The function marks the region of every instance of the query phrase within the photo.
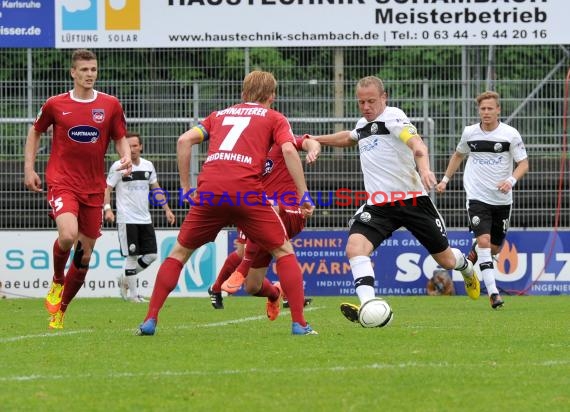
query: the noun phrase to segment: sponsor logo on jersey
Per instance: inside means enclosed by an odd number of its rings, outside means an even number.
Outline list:
[[[105,114],[104,109],[93,109],[92,112],[92,117],[94,122],[98,123],[102,123],[105,119]]]
[[[264,167],[263,177],[264,176],[268,174],[272,171],[274,164],[273,160],[269,159],[266,159]]]
[[[476,159],[478,158],[473,158],[473,164],[476,164],[486,166],[492,166],[499,165],[503,164],[503,160],[505,160],[504,156],[497,156],[499,157],[492,159],[486,158]]]
[[[72,140],[79,143],[95,143],[99,139],[100,135],[99,130],[94,127],[86,125],[80,125],[72,128],[68,131],[68,137]]]
[[[362,142],[360,145],[359,149],[361,153],[367,152],[373,150],[377,147],[379,143],[379,139],[378,138],[374,138],[372,142],[368,142],[364,140]]]

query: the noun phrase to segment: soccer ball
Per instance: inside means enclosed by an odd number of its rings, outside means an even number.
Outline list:
[[[375,298],[364,303],[359,309],[358,314],[359,323],[364,327],[369,328],[386,326],[390,324],[393,318],[393,313],[389,304],[384,300],[380,298]]]

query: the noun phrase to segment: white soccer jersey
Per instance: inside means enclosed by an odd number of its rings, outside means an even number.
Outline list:
[[[121,162],[117,161],[111,166],[107,179],[107,185],[114,187],[116,192],[117,223],[144,224],[152,223],[151,216],[149,210],[149,202],[148,197],[150,189],[150,185],[157,182],[157,176],[153,163],[143,158],[139,158],[140,161],[138,165],[133,163],[131,176],[123,176],[122,172],[117,170]]]
[[[513,171],[513,162],[520,162],[528,157],[520,134],[516,129],[506,124],[502,123],[492,131],[488,132],[482,130],[479,123],[465,127],[461,139],[457,146],[457,151],[468,156],[465,168],[463,181],[468,200],[478,200],[491,205],[512,205],[512,191],[504,193],[497,189],[497,184],[511,176]]]
[[[398,108],[387,106],[383,112],[373,122],[368,122],[365,118],[361,118],[351,132],[351,138],[357,141],[359,146],[361,167],[363,174],[365,189],[369,195],[368,204],[380,203],[385,202],[389,203],[395,200],[416,197],[420,194],[426,195],[421,179],[416,169],[416,165],[412,151],[399,137],[405,128],[411,128],[415,129],[404,112]]]

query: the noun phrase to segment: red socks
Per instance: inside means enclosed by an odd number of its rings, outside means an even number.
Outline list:
[[[277,275],[284,293],[287,297],[293,322],[297,322],[301,324],[301,326],[306,326],[306,323],[303,312],[304,308],[304,296],[302,272],[299,264],[294,254],[289,254],[276,260],[277,271]]]
[[[159,269],[157,274],[155,283],[149,305],[147,314],[144,320],[146,321],[150,318],[158,319],[158,314],[170,292],[176,288],[183,266],[182,262],[170,257],[169,257],[164,260]]]
[[[86,275],[88,268],[77,268],[73,261],[65,278],[64,288],[62,296],[61,309],[62,313],[66,311],[68,305],[71,301],[76,295],[83,285]]]
[[[266,297],[272,301],[274,301],[278,299],[280,294],[280,292],[278,288],[274,286],[270,280],[266,278],[264,278],[261,288],[258,292],[254,294],[254,296],[259,297]]]
[[[58,239],[56,239],[53,246],[53,258],[54,270],[53,281],[56,283],[63,284],[65,276],[64,274],[65,266],[70,255],[71,249],[67,251],[62,251],[59,245]]]
[[[236,270],[241,273],[245,277],[248,273],[250,268],[258,253],[263,253],[264,251],[258,246],[254,243],[248,240],[246,244],[244,257],[239,265]]]

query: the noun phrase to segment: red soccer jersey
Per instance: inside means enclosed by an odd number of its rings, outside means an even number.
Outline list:
[[[299,206],[296,185],[287,168],[283,153],[279,146],[274,145],[270,150],[266,159],[264,169],[262,182],[268,197],[272,199],[276,198],[278,202],[287,206]],[[296,136],[293,142],[298,151],[302,149],[302,143],[304,139],[302,136]]]
[[[294,137],[287,119],[280,113],[256,103],[241,103],[219,111],[211,113],[202,123],[208,135],[209,143],[208,154],[198,179],[198,193],[207,193],[243,197],[245,192],[254,192],[261,195],[264,189],[261,178],[268,151],[273,144],[281,145],[286,142],[294,143]]]
[[[44,132],[53,124],[53,136],[52,147],[46,170],[46,179],[49,186],[66,188],[78,193],[100,193],[104,191],[106,186],[105,175],[105,154],[111,139],[118,140],[126,135],[126,123],[124,113],[120,103],[116,97],[95,91],[94,99],[88,101],[74,99],[70,92],[51,97],[45,102],[37,116],[34,127],[38,132]]]

